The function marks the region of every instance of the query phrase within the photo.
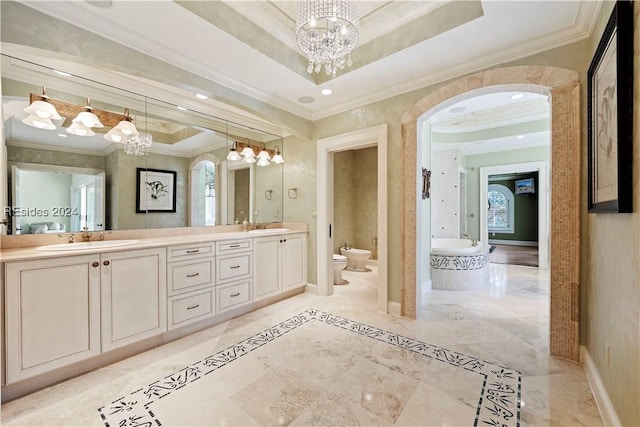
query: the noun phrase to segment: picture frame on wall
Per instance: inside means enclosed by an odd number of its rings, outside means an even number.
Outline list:
[[[157,169],[136,168],[136,213],[159,212],[176,212],[176,171],[161,170]]]
[[[588,213],[628,213],[633,211],[632,165],[633,153],[633,23],[633,7],[631,1],[617,1],[599,43],[587,73],[588,99]]]

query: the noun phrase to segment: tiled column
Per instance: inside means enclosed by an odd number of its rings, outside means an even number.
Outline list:
[[[417,314],[416,261],[416,226],[417,220],[416,216],[417,194],[417,170],[416,157],[412,155],[402,155],[402,186],[404,193],[402,208],[401,232],[402,236],[402,294],[401,315],[407,317],[415,319]],[[417,153],[417,119],[402,124],[402,153]]]
[[[551,89],[552,131],[552,157],[551,228],[552,241],[551,246],[551,264],[550,351],[551,355],[579,361],[579,309],[580,223],[579,218],[567,213],[580,213],[580,89],[578,84]]]

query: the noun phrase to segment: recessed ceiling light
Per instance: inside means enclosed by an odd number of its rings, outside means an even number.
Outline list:
[[[305,104],[308,104],[314,102],[315,100],[313,97],[309,96],[303,96],[298,98],[298,102]]]
[[[53,71],[58,74],[63,76],[67,77],[71,76],[71,74],[58,70],[56,70],[54,69]]]
[[[515,139],[522,139],[526,136],[522,135],[519,135],[515,136]]]
[[[325,89],[324,89],[321,91],[322,95],[329,95],[333,93],[332,89],[327,89],[329,88]]]
[[[60,133],[57,135],[60,137],[67,138],[68,136],[68,135]]]
[[[181,106],[177,106],[177,109],[182,111],[186,111],[188,109],[186,108]]]
[[[200,99],[208,99],[208,96],[200,93],[196,93],[195,96]]]
[[[511,95],[510,98],[511,100],[515,100],[520,99],[524,97],[524,94],[522,93],[516,93],[518,94]]]
[[[459,113],[463,112],[467,110],[467,107],[463,106],[458,106],[450,109],[449,112],[454,113]]]

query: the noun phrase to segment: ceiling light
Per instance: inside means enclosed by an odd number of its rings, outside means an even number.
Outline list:
[[[314,102],[315,100],[313,97],[309,96],[303,96],[298,98],[298,102],[305,104],[308,104]]]
[[[327,75],[336,76],[337,69],[352,66],[351,51],[358,45],[359,37],[359,19],[356,4],[351,0],[305,0],[300,3],[296,17],[296,41],[301,51],[307,56],[309,63],[307,71],[319,73],[323,66]]]
[[[512,94],[509,98],[512,100],[515,100],[520,99],[524,97],[524,94],[522,93],[518,93],[513,95]]]
[[[137,134],[133,134],[128,136],[126,140],[124,150],[126,154],[140,156],[148,154],[147,150],[152,144],[152,136],[145,132],[140,132]]]
[[[187,108],[181,106],[177,106],[177,109],[183,111],[187,111]]]
[[[195,96],[198,98],[203,100],[208,99],[208,96],[200,93],[196,93]]]
[[[321,92],[322,95],[331,95],[333,91],[332,90],[327,88],[328,89],[323,89]]]

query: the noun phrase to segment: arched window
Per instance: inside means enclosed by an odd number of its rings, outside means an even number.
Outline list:
[[[515,233],[514,220],[514,193],[507,187],[500,184],[490,184],[488,187],[488,231],[494,233]]]

